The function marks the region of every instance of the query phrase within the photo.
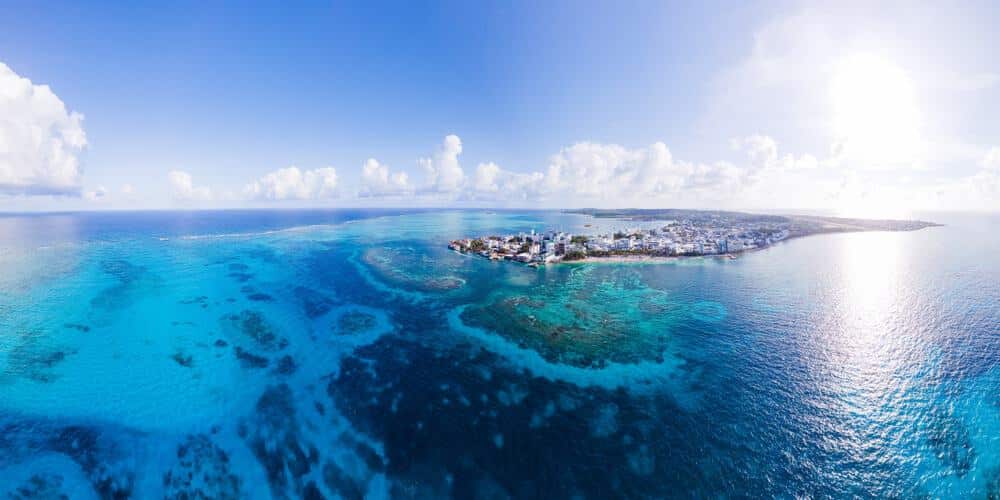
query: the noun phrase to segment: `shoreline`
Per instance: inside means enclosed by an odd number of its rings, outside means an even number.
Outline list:
[[[737,259],[739,254],[729,253],[724,254],[690,255],[687,256],[681,255],[674,256],[660,255],[621,255],[589,257],[583,259],[567,261],[561,260],[543,264],[544,265],[588,263],[605,263],[609,264],[620,263],[665,263],[693,259],[704,259],[709,258],[723,260],[733,260]]]
[[[917,220],[872,220],[814,216],[781,216],[719,211],[680,210],[676,209],[646,210],[629,209],[605,211],[586,209],[569,212],[592,219],[610,218],[626,220],[657,218],[663,227],[639,227],[616,229],[611,233],[589,235],[568,233],[558,229],[537,233],[533,228],[530,233],[484,236],[451,240],[447,247],[460,252],[473,254],[494,260],[512,260],[535,268],[551,264],[579,262],[634,263],[667,262],[689,257],[712,257],[732,260],[743,254],[765,249],[785,241],[820,234],[867,232],[893,232],[914,231],[942,225],[937,223]]]
[[[492,259],[477,252],[465,251],[448,247],[460,255],[482,258],[502,262],[510,262],[528,267],[539,268],[551,265],[595,264],[655,264],[675,262],[682,260],[699,259],[737,260],[741,256],[769,249],[779,244],[798,239],[821,235],[886,232],[887,233],[912,232],[931,227],[943,227],[945,224],[931,223],[916,228],[909,229],[841,229],[829,231],[820,231],[803,234],[792,234],[781,240],[765,246],[733,252],[718,254],[684,255],[667,255],[633,254],[598,256],[587,256],[581,259],[523,262],[513,258]]]

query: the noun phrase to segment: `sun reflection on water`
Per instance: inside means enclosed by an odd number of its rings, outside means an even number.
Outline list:
[[[909,306],[904,283],[902,240],[897,234],[887,233],[846,234],[836,242],[840,247],[838,272],[829,279],[841,282],[833,290],[841,291],[823,306],[829,316],[820,334],[827,338],[821,339],[820,382],[825,406],[839,416],[837,434],[841,436],[840,447],[849,452],[858,460],[872,464],[884,464],[896,459],[897,446],[908,438],[897,431],[906,427],[906,409],[911,404],[914,362],[919,363],[921,344],[907,327],[908,315],[905,309]]]

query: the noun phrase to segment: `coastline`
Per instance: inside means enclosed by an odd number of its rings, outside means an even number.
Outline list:
[[[587,262],[630,263],[668,262],[687,257],[712,257],[732,260],[742,254],[770,247],[784,241],[819,234],[885,231],[891,232],[912,231],[941,225],[936,223],[916,220],[873,220],[810,216],[784,216],[715,211],[677,210],[638,211],[630,209],[606,212],[585,211],[573,212],[594,219],[608,216],[629,221],[637,215],[647,218],[657,215],[661,216],[662,228],[623,228],[607,234],[575,234],[552,230],[542,233],[526,233],[470,237],[449,241],[448,248],[463,253],[470,253],[494,260],[512,260],[533,267],[559,263]],[[681,220],[666,218],[675,215]]]
[[[626,254],[599,256],[587,256],[581,259],[565,260],[561,259],[546,261],[538,261],[524,262],[509,258],[499,259],[493,259],[477,252],[467,251],[451,248],[456,253],[466,256],[484,258],[504,262],[511,262],[535,268],[561,264],[569,265],[580,264],[656,264],[676,262],[681,260],[694,259],[706,259],[735,260],[744,255],[768,249],[776,245],[797,239],[820,235],[874,232],[912,232],[931,227],[943,227],[943,224],[920,222],[925,225],[916,228],[900,229],[842,229],[795,234],[791,234],[785,238],[766,246],[718,254],[680,255]]]
[[[704,259],[708,258],[724,260],[734,260],[738,258],[738,254],[729,253],[725,254],[718,254],[682,256],[650,255],[619,255],[607,256],[587,257],[583,259],[566,261],[560,260],[542,264],[535,267],[540,267],[543,265],[556,265],[563,264],[567,265],[582,264],[655,264],[677,262],[682,260],[699,259]]]

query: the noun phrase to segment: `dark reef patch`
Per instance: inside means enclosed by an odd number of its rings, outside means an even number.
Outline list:
[[[37,382],[48,383],[56,380],[57,376],[55,369],[58,365],[65,361],[68,356],[75,354],[77,350],[48,346],[43,344],[35,333],[21,334],[15,342],[14,346],[8,351],[5,366],[3,373],[12,376],[20,376]]]
[[[272,296],[265,293],[257,292],[246,295],[250,301],[263,301],[270,302],[274,300]]]
[[[394,335],[362,347],[342,362],[340,373],[327,386],[329,396],[358,429],[383,443],[386,460],[385,470],[396,481],[392,495],[410,497],[450,495],[459,498],[479,498],[492,495],[540,498],[561,498],[579,495],[591,498],[636,497],[663,497],[687,487],[694,491],[704,488],[702,470],[697,462],[678,463],[677,456],[699,456],[701,443],[691,442],[682,411],[667,398],[636,398],[623,390],[583,389],[567,383],[531,378],[503,366],[495,355],[465,343],[446,350]],[[674,482],[648,481],[648,477],[672,477]],[[447,486],[440,480],[448,474],[453,478]],[[335,474],[333,484],[341,484]]]
[[[501,289],[482,300],[472,303],[461,312],[462,323],[498,334],[521,347],[534,350],[548,361],[588,368],[600,368],[611,362],[629,364],[666,358],[674,340],[673,326],[682,322],[686,310],[661,292],[646,285],[641,274],[633,269],[608,266],[578,267],[571,266],[546,272],[530,290]]]
[[[290,375],[294,373],[297,369],[297,365],[294,359],[289,355],[284,355],[279,359],[276,367],[275,372],[281,375]]]
[[[244,368],[265,368],[268,366],[269,362],[268,358],[254,354],[245,350],[238,346],[234,346],[234,352],[236,357]]]
[[[227,274],[227,276],[232,278],[236,281],[242,283],[250,281],[254,276],[254,275],[250,273],[240,272],[235,272]]]
[[[296,419],[296,410],[290,388],[285,384],[268,387],[257,402],[253,420],[247,423],[246,441],[253,453],[266,471],[272,494],[276,497],[283,498],[290,487],[295,494],[302,495],[306,486],[301,480],[318,461],[319,452],[316,448],[303,444],[298,431],[299,425]]]
[[[114,310],[123,308],[131,301],[130,295],[135,284],[147,274],[147,269],[143,266],[134,265],[125,259],[101,261],[100,266],[102,271],[116,279],[117,283],[103,290],[93,297],[90,302],[93,307],[108,310]]]
[[[145,271],[145,267],[135,265],[127,260],[120,259],[101,261],[100,266],[102,271],[114,277],[122,283],[129,283],[133,281]]]
[[[25,480],[23,484],[7,494],[7,498],[11,500],[50,499],[69,499],[69,496],[62,491],[63,479],[60,475],[49,473],[36,474]]]
[[[337,302],[325,295],[315,290],[302,286],[296,286],[293,292],[295,296],[301,303],[304,311],[308,318],[314,319],[328,313]]]
[[[319,490],[314,482],[310,481],[304,489],[302,497],[305,500],[324,500],[325,498]]]
[[[343,314],[338,318],[336,332],[339,335],[349,335],[370,330],[377,325],[376,317],[367,313],[355,310],[351,310]]]
[[[178,446],[176,454],[177,462],[163,475],[163,482],[166,498],[206,499],[213,498],[241,498],[241,480],[231,469],[228,455],[210,440],[206,434],[190,435]]]
[[[119,499],[131,498],[134,486],[134,473],[130,469],[122,470],[118,463],[121,451],[116,448],[112,441],[95,428],[83,426],[68,426],[55,433],[49,440],[48,447],[54,451],[65,454],[77,463],[88,477],[100,498]]]
[[[976,458],[976,450],[972,447],[970,433],[963,423],[957,418],[944,410],[935,407],[930,413],[931,420],[929,434],[927,438],[932,448],[941,461],[952,469],[959,477],[963,477],[971,471]]]
[[[228,270],[235,272],[244,272],[249,270],[249,266],[243,263],[235,262],[237,263],[230,263],[228,266]]]
[[[317,424],[317,415],[311,412],[300,414],[291,388],[285,383],[269,386],[259,398],[251,416],[240,419],[236,429],[265,471],[272,496],[276,498],[322,498],[321,487],[314,482],[321,477],[322,485],[343,498],[363,498],[375,471],[384,470],[381,458],[369,445],[349,433],[342,433],[332,442],[314,443],[302,430]],[[357,455],[343,452],[353,450]]]
[[[208,300],[207,296],[202,295],[192,298],[184,299],[178,302],[183,305],[200,305],[204,306],[207,305]]]
[[[192,356],[181,351],[177,351],[171,355],[171,359],[175,361],[179,365],[186,368],[190,368],[194,365]]]
[[[235,326],[242,334],[253,341],[257,347],[269,351],[275,351],[283,349],[288,345],[287,339],[276,334],[272,326],[260,312],[251,310],[244,310],[239,315],[233,314],[226,317],[231,325]]]
[[[346,500],[359,500],[363,499],[365,494],[364,485],[360,482],[348,475],[341,469],[332,464],[328,463],[323,467],[322,471],[323,481],[330,490],[334,491],[339,495]]]
[[[83,476],[90,484],[97,498],[114,499],[133,498],[135,482],[135,454],[140,435],[126,428],[114,426],[99,426],[87,424],[57,424],[58,419],[25,420],[15,423],[10,423],[0,415],[0,462],[5,466],[16,464],[22,459],[45,453],[61,454],[76,463]],[[82,493],[74,488],[67,494],[66,477],[58,474],[53,470],[37,471],[22,484],[10,485],[15,488],[6,492],[6,498],[73,498]]]
[[[73,329],[85,333],[90,331],[92,329],[88,326],[83,324],[75,323],[67,323],[63,326],[68,329]]]

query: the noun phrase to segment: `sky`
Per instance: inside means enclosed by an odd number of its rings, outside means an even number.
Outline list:
[[[566,2],[208,3],[12,2],[0,3],[0,211],[273,207],[667,207],[775,210],[823,210],[858,216],[890,216],[929,210],[1000,211],[1000,30],[1000,10],[989,2],[944,4],[912,2]]]

